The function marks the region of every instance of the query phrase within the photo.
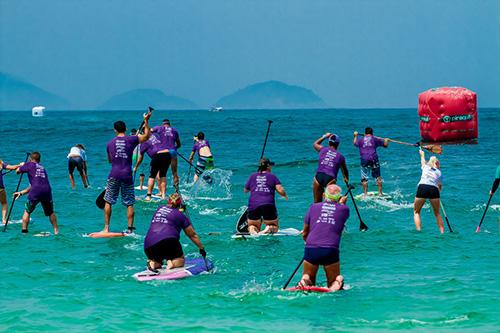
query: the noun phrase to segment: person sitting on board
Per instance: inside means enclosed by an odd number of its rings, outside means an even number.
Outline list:
[[[22,218],[22,233],[27,233],[31,214],[35,209],[38,203],[41,203],[45,216],[49,217],[50,222],[53,226],[54,234],[58,234],[58,227],[56,214],[54,212],[52,192],[47,173],[44,167],[40,164],[41,158],[41,154],[38,152],[32,152],[30,155],[29,162],[25,163],[20,163],[16,171],[18,174],[27,173],[30,185],[29,187],[20,191],[14,193],[15,200],[28,193],[28,198],[25,205],[25,211]]]
[[[380,165],[376,149],[380,147],[388,148],[388,138],[384,138],[384,139],[373,136],[373,129],[370,127],[366,127],[364,136],[358,139],[358,132],[356,131],[352,134],[354,135],[353,142],[354,146],[359,147],[360,157],[361,182],[365,197],[368,193],[368,184],[369,174],[371,170],[371,176],[376,179],[376,183],[378,188],[378,194],[383,196],[382,186],[383,180],[381,176]]]
[[[111,165],[111,170],[108,176],[104,198],[105,203],[104,210],[104,228],[102,232],[109,232],[110,221],[112,212],[112,205],[116,204],[119,195],[121,192],[121,200],[123,205],[127,207],[128,232],[133,232],[134,228],[134,211],[135,195],[132,171],[132,154],[136,146],[140,143],[146,142],[149,138],[150,132],[148,121],[151,116],[151,112],[144,114],[144,133],[137,136],[126,136],[126,124],[122,121],[118,121],[114,123],[115,137],[107,143],[107,150],[108,160]]]
[[[245,186],[244,191],[246,193],[250,192],[250,197],[248,203],[248,212],[247,216],[248,230],[250,234],[255,234],[260,233],[262,221],[266,226],[262,233],[274,233],[278,232],[279,226],[279,222],[277,210],[275,203],[275,191],[287,200],[289,200],[284,188],[279,180],[275,175],[271,173],[271,168],[275,163],[264,157],[259,162],[259,167],[258,172],[252,174],[248,179]]]
[[[325,188],[330,184],[336,184],[337,180],[338,170],[341,169],[345,183],[348,183],[349,175],[344,156],[337,150],[340,143],[340,138],[337,134],[326,133],[314,142],[313,147],[319,154],[319,158],[317,171],[313,181],[313,192],[314,202],[321,202]],[[328,147],[324,147],[321,143],[328,137]]]
[[[5,187],[3,181],[3,177],[4,175],[3,170],[15,170],[21,165],[10,165],[0,159],[0,203],[2,207],[2,223],[5,224],[7,215],[8,207],[7,197]]]
[[[166,151],[162,148],[162,144],[156,133],[153,133],[147,141],[141,144],[140,153],[133,171],[136,172],[143,160],[145,152],[151,158],[150,167],[150,174],[148,180],[147,194],[145,200],[146,201],[151,201],[153,188],[154,188],[155,180],[159,176],[159,193],[162,198],[165,198],[166,188],[166,175],[171,162],[171,156],[168,150]]]
[[[500,180],[500,165],[498,165],[496,170],[495,179],[493,183],[492,187],[489,193],[490,197],[491,196],[495,193],[499,186]]]
[[[144,250],[147,257],[147,266],[149,270],[154,271],[162,267],[164,259],[167,261],[167,269],[183,267],[185,261],[182,246],[179,240],[181,229],[199,249],[200,254],[205,258],[206,252],[202,243],[199,237],[195,231],[188,217],[179,210],[182,204],[182,197],[177,193],[172,193],[168,199],[168,204],[158,207],[153,217],[144,241]]]
[[[200,131],[193,139],[195,141],[193,146],[192,151],[189,157],[189,162],[192,163],[196,152],[198,155],[198,159],[196,164],[195,173],[193,180],[195,183],[201,174],[206,170],[210,170],[215,168],[214,161],[212,154],[211,149],[209,142],[205,138],[204,133]]]
[[[436,220],[439,229],[441,233],[444,233],[444,226],[440,211],[440,192],[442,189],[441,173],[439,160],[435,156],[431,156],[427,163],[425,159],[425,154],[423,150],[419,148],[420,159],[422,172],[414,202],[414,221],[417,231],[421,231],[421,221],[420,212],[427,199],[430,201]]]
[[[82,144],[77,144],[71,148],[69,154],[67,155],[68,161],[68,171],[72,189],[75,189],[75,183],[73,173],[75,168],[77,169],[82,179],[85,188],[89,187],[88,186],[87,171],[87,158],[85,148]]]
[[[164,119],[161,126],[156,126],[152,129],[152,133],[157,134],[162,143],[162,150],[157,153],[161,153],[168,152],[170,155],[170,165],[172,173],[173,179],[174,188],[178,189],[179,180],[177,168],[178,168],[177,150],[181,147],[181,143],[179,133],[175,128],[170,125],[170,121],[168,119]]]
[[[319,203],[315,203],[311,205],[304,219],[303,238],[305,242],[303,272],[302,280],[299,283],[299,287],[312,286],[316,284],[317,273],[320,265],[324,267],[327,280],[327,286],[330,290],[334,291],[342,289],[343,285],[343,278],[340,273],[339,247],[343,229],[349,216],[349,207],[345,204],[347,200],[347,196],[342,196],[340,187],[332,183],[326,187],[324,194],[324,201]]]

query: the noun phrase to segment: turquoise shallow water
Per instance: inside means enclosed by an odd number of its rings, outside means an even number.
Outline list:
[[[358,151],[351,144],[353,130],[362,131],[367,124],[375,128],[375,134],[411,142],[419,140],[416,110],[356,110],[228,111],[217,113],[202,111],[169,112],[157,110],[152,122],[157,123],[167,116],[179,130],[185,146],[179,151],[188,156],[192,134],[202,129],[212,144],[217,166],[231,173],[231,182],[214,189],[183,187],[193,222],[217,268],[216,274],[169,282],[138,283],[130,275],[144,268],[143,239],[156,204],[136,204],[137,237],[97,240],[83,237],[85,233],[101,230],[103,222],[102,212],[95,207],[94,200],[102,188],[109,170],[105,155],[105,143],[113,137],[112,122],[122,117],[130,127],[140,124],[140,112],[48,112],[45,118],[33,119],[29,113],[0,113],[2,140],[0,158],[10,162],[24,159],[24,151],[39,150],[51,181],[61,234],[57,237],[33,237],[35,233],[52,230],[40,207],[34,213],[29,235],[20,235],[20,224],[12,224],[0,237],[2,272],[0,280],[0,331],[84,332],[91,331],[249,331],[260,330],[313,332],[431,331],[495,332],[500,324],[499,194],[494,198],[480,234],[473,233],[482,213],[500,156],[498,149],[499,109],[482,109],[480,113],[480,138],[477,145],[445,146],[441,161],[444,178],[443,201],[455,233],[440,235],[428,206],[423,215],[423,232],[415,233],[412,219],[412,201],[420,173],[417,149],[394,144],[380,153],[385,181],[384,190],[395,198],[389,202],[359,202],[360,213],[371,230],[363,234],[358,231],[359,222],[353,210],[341,244],[342,272],[352,289],[335,294],[294,294],[279,291],[302,256],[303,242],[299,236],[241,241],[231,239],[235,221],[244,209],[246,199],[242,189],[260,154],[268,119],[274,120],[266,152],[277,164],[274,170],[287,190],[291,201],[277,200],[282,226],[301,229],[303,217],[312,198],[311,183],[318,160],[311,143],[326,131],[339,133],[343,140],[339,150],[346,156],[352,180],[359,180]],[[72,144],[84,143],[88,148],[91,189],[83,189],[79,180],[77,190],[72,192],[67,178],[66,155]],[[112,230],[123,230],[126,225],[124,208],[115,206],[112,222]],[[17,176],[10,174],[5,179],[8,193],[12,193],[17,183]],[[16,203],[12,219],[20,219],[23,204]],[[196,252],[192,244],[184,237],[185,253]],[[186,164],[179,160],[181,180],[187,170]]]

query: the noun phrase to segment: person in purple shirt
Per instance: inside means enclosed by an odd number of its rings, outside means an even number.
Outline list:
[[[319,153],[319,158],[317,171],[313,181],[313,192],[314,202],[321,202],[325,188],[330,184],[336,184],[339,168],[342,172],[345,183],[348,183],[349,179],[349,175],[344,156],[337,150],[340,143],[340,138],[337,134],[326,133],[315,141],[313,144],[313,148]],[[328,147],[322,146],[322,142],[328,137]]]
[[[136,172],[143,160],[144,155],[146,152],[151,159],[150,166],[150,174],[148,180],[148,189],[145,201],[151,201],[152,193],[154,186],[155,180],[158,176],[160,178],[159,185],[159,191],[162,198],[165,198],[166,188],[166,174],[171,162],[171,156],[168,150],[166,151],[162,149],[161,141],[156,133],[153,133],[147,141],[140,145],[140,153],[133,171]]]
[[[109,232],[109,228],[112,211],[112,206],[117,202],[118,196],[121,193],[122,204],[127,207],[128,231],[133,233],[134,215],[134,210],[135,196],[132,169],[132,155],[135,147],[140,143],[146,142],[150,136],[150,130],[148,121],[151,116],[151,112],[144,114],[144,133],[137,136],[126,136],[126,124],[122,121],[118,121],[114,123],[114,129],[117,136],[107,143],[107,149],[108,161],[112,165],[111,170],[108,176],[104,198],[105,203],[104,212],[104,227],[103,232]]]
[[[171,168],[173,179],[174,187],[178,189],[179,180],[177,168],[178,167],[177,150],[181,147],[181,143],[179,133],[175,128],[170,125],[170,121],[168,119],[164,119],[161,126],[155,126],[152,130],[152,132],[157,134],[162,143],[162,152],[168,152],[171,156]]]
[[[196,182],[201,174],[206,170],[210,170],[215,168],[214,160],[209,142],[205,138],[204,133],[200,131],[194,138],[194,144],[191,153],[189,157],[189,161],[191,164],[193,160],[196,153],[198,154],[198,158],[195,170],[195,173],[193,181]],[[211,179],[209,176],[207,179]]]
[[[20,165],[16,172],[19,174],[27,172],[30,185],[29,187],[20,191],[14,193],[14,197],[16,200],[28,193],[28,198],[25,205],[25,211],[22,218],[22,233],[27,233],[31,214],[39,203],[41,203],[45,216],[49,217],[50,222],[52,225],[54,230],[54,234],[58,234],[58,229],[57,218],[54,212],[51,187],[49,182],[47,173],[44,167],[40,164],[41,158],[41,154],[38,152],[32,152],[30,155],[29,162],[25,163],[20,163]]]
[[[343,278],[340,272],[339,248],[342,232],[346,222],[349,217],[349,208],[345,204],[347,200],[347,196],[342,196],[341,189],[338,185],[332,184],[327,186],[324,196],[324,202],[316,203],[311,205],[304,219],[303,238],[305,242],[303,273],[299,286],[314,286],[316,283],[316,277],[320,265],[324,267],[327,280],[328,288],[334,291],[342,289],[343,285]]]
[[[148,259],[147,266],[149,270],[154,271],[162,267],[164,259],[167,261],[167,269],[170,269],[184,266],[184,256],[181,243],[179,242],[181,229],[199,249],[200,254],[205,258],[206,252],[202,243],[199,237],[195,231],[190,221],[179,209],[182,203],[182,199],[178,193],[173,193],[168,200],[168,205],[159,206],[153,217],[144,241],[144,250]]]
[[[248,230],[250,234],[256,234],[260,232],[263,221],[266,226],[262,233],[277,233],[279,226],[279,222],[278,215],[275,203],[275,191],[287,200],[289,200],[284,188],[279,180],[275,175],[271,173],[271,166],[275,165],[267,158],[262,158],[259,162],[259,167],[258,172],[252,174],[248,179],[245,186],[244,191],[246,193],[250,192],[250,197],[248,203],[248,212],[247,216]]]
[[[4,224],[6,223],[6,219],[8,208],[7,197],[3,180],[4,170],[15,170],[21,165],[10,165],[0,159],[0,203],[2,207],[2,223]]]
[[[364,193],[364,195],[367,195],[368,187],[368,181],[370,170],[372,177],[376,179],[379,195],[383,195],[382,188],[382,179],[380,170],[380,166],[376,149],[380,147],[388,148],[388,138],[383,139],[373,136],[373,130],[370,126],[365,129],[365,134],[362,138],[358,138],[358,131],[354,132],[353,144],[359,148],[361,161],[361,181]]]

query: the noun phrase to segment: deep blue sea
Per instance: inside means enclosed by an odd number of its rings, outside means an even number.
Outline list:
[[[15,204],[11,223],[6,233],[0,233],[1,264],[0,331],[14,332],[223,331],[321,332],[328,331],[351,332],[498,332],[500,324],[500,194],[494,197],[480,233],[474,233],[488,198],[496,167],[500,162],[499,141],[500,109],[479,109],[479,142],[469,145],[446,145],[440,158],[444,181],[442,199],[454,232],[440,235],[429,206],[424,207],[422,233],[414,231],[412,204],[420,174],[419,156],[416,148],[391,143],[387,149],[379,149],[385,191],[394,199],[357,201],[361,216],[370,229],[362,234],[358,229],[359,221],[350,202],[351,216],[341,242],[341,271],[351,289],[332,294],[308,294],[285,292],[280,290],[303,255],[302,237],[274,237],[245,240],[230,239],[237,219],[248,202],[242,188],[248,176],[256,169],[269,119],[273,120],[265,155],[277,162],[273,170],[287,190],[290,200],[277,199],[281,226],[301,229],[303,218],[312,200],[312,181],[317,164],[317,154],[312,147],[313,141],[327,131],[339,134],[342,140],[339,150],[345,155],[356,194],[361,192],[359,181],[359,152],[352,144],[352,132],[372,126],[376,135],[413,143],[419,140],[417,110],[258,110],[213,112],[203,111],[155,111],[151,123],[156,126],[166,117],[179,130],[182,142],[180,153],[187,156],[191,150],[193,134],[203,130],[211,144],[217,168],[217,182],[211,186],[186,182],[187,164],[179,160],[181,187],[194,225],[216,267],[216,273],[170,282],[136,282],[131,275],[144,269],[143,239],[158,203],[137,202],[136,209],[137,236],[114,239],[93,239],[84,236],[103,228],[103,213],[93,203],[102,190],[109,170],[105,150],[106,143],[113,138],[113,122],[122,118],[130,128],[139,126],[143,112],[82,111],[78,112],[47,112],[43,118],[33,118],[29,112],[0,112],[0,158],[12,164],[24,160],[26,151],[40,151],[51,182],[60,229],[58,237],[34,237],[38,232],[53,231],[40,206],[33,215],[29,235],[21,235],[19,222],[26,197]],[[78,176],[76,190],[71,189],[68,177],[66,156],[71,146],[81,142],[88,148],[90,189],[84,189]],[[120,231],[126,228],[125,208],[115,205],[110,229]],[[10,196],[17,185],[18,175],[5,175],[6,190]],[[197,253],[195,246],[183,235],[184,253]],[[324,284],[324,275],[320,272],[319,284]],[[377,189],[371,180],[370,190]],[[298,282],[298,273],[292,283]]]

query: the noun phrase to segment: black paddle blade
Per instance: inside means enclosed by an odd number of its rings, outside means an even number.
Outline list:
[[[360,221],[360,225],[359,230],[362,232],[364,232],[368,230],[368,227],[364,222]]]
[[[211,184],[212,184],[213,180],[211,176],[209,175],[203,175],[202,178],[206,183]]]
[[[149,112],[151,112],[155,110],[153,107],[149,106],[148,107]]]
[[[101,194],[96,198],[96,206],[100,209],[104,209],[105,205],[104,195],[105,195],[106,190],[103,190]]]
[[[248,225],[247,218],[248,208],[240,217],[237,223],[237,224],[236,228],[238,233],[244,233],[248,232]]]

